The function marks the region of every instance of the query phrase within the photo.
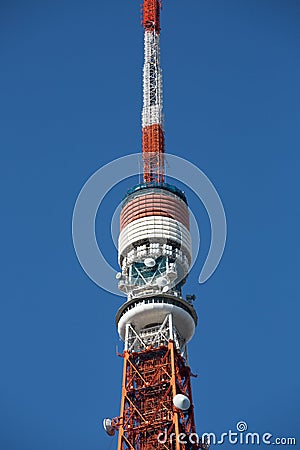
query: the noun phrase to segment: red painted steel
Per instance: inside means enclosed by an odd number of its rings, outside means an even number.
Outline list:
[[[142,148],[144,168],[144,182],[164,182],[164,153],[165,145],[164,132],[162,128],[159,124],[152,124],[154,125],[147,126],[142,129]]]
[[[135,353],[124,352],[124,362],[121,411],[119,417],[113,419],[113,426],[119,430],[118,450],[126,450],[130,449],[139,450],[183,450],[187,448],[194,450],[201,448],[201,444],[191,443],[188,447],[180,441],[180,434],[184,432],[185,440],[189,441],[189,436],[195,432],[194,409],[192,400],[191,381],[191,371],[184,359],[176,349],[173,342],[169,341],[168,346],[162,346]],[[184,394],[190,399],[191,405],[187,411],[178,410],[173,404],[173,397],[179,393]]]

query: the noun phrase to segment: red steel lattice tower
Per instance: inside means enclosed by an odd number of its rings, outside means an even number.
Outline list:
[[[187,343],[193,336],[197,322],[197,317],[193,304],[194,296],[182,297],[182,287],[186,281],[192,260],[191,239],[189,228],[189,212],[185,195],[182,191],[164,181],[164,137],[162,103],[162,74],[160,66],[160,0],[144,0],[143,7],[144,49],[142,131],[142,148],[144,171],[144,182],[130,189],[123,200],[120,221],[120,234],[118,244],[118,257],[121,271],[117,276],[120,288],[127,296],[127,300],[117,312],[116,321],[119,335],[124,342],[124,364],[120,415],[112,420],[104,419],[104,426],[108,434],[113,435],[118,429],[118,450],[145,450],[160,449],[175,450],[207,448],[206,443],[198,442],[195,426],[191,386],[191,371],[187,362]]]

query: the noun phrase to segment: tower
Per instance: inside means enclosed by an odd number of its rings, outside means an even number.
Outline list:
[[[162,75],[160,65],[160,0],[144,0],[143,9],[144,47],[142,130],[142,147],[144,174],[144,181],[128,191],[123,201],[120,219],[120,233],[118,247],[118,260],[122,271],[117,275],[119,289],[126,294],[127,300],[117,312],[116,323],[119,335],[124,342],[124,361],[120,415],[112,420],[104,419],[104,426],[108,434],[113,435],[118,429],[118,450],[132,449],[137,450],[168,449],[175,450],[206,448],[204,444],[199,443],[196,435],[191,386],[191,371],[187,362],[187,344],[193,336],[197,322],[197,315],[193,305],[193,295],[183,299],[182,287],[186,281],[192,260],[191,237],[189,229],[189,213],[186,196],[180,189],[165,182],[164,171],[164,137],[162,103]]]

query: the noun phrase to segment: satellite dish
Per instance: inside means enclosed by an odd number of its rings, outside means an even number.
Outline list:
[[[107,418],[106,417],[103,421],[103,425],[104,429],[109,436],[114,436],[115,432],[115,428],[112,426],[112,422],[111,419]]]
[[[116,275],[116,279],[118,280],[122,278],[122,273],[121,272],[117,272]]]
[[[155,266],[156,262],[154,258],[145,258],[144,263],[144,264],[147,265],[145,266],[150,268]]]
[[[157,282],[158,286],[163,287],[165,287],[168,283],[168,282],[167,278],[163,277],[159,277],[157,280]]]
[[[164,288],[163,286],[162,292],[164,293],[168,292],[169,288],[169,287],[167,284]]]
[[[190,401],[188,397],[182,394],[178,394],[174,396],[173,401],[174,406],[179,409],[185,411],[189,409],[190,407]]]

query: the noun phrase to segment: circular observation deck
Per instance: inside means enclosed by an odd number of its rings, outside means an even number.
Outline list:
[[[162,291],[160,283],[164,282],[171,289],[177,286],[179,295],[181,287],[189,271],[192,259],[192,248],[189,219],[189,211],[184,193],[174,186],[164,183],[145,183],[136,186],[129,190],[123,202],[120,218],[120,234],[118,242],[118,257],[120,266],[122,270],[119,286],[128,296],[143,296],[143,288],[145,292],[158,294]],[[153,268],[149,268],[145,262],[150,259],[153,261]],[[165,287],[164,293],[168,292],[169,288]]]
[[[125,341],[126,325],[129,324],[139,333],[149,327],[162,324],[168,314],[172,314],[173,323],[183,342],[186,343],[191,339],[194,333],[198,318],[194,307],[184,300],[175,296],[169,295],[161,296],[149,296],[141,298],[135,298],[124,303],[119,309],[116,316],[116,323],[120,338]]]

